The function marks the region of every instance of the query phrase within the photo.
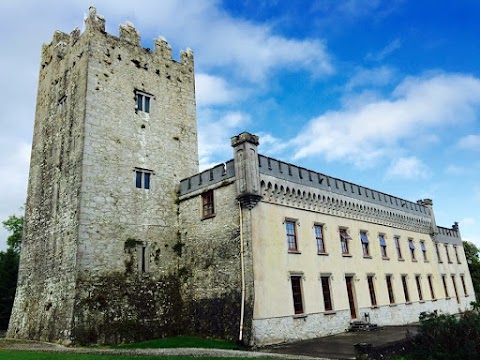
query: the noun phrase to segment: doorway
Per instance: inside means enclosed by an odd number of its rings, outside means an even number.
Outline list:
[[[351,316],[352,319],[356,319],[357,317],[356,304],[354,291],[353,276],[345,276],[347,292]]]

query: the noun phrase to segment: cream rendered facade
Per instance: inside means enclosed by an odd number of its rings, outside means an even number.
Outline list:
[[[246,308],[253,310],[239,318],[250,330],[248,344],[259,346],[324,336],[345,331],[353,320],[366,320],[379,325],[399,325],[418,321],[421,312],[435,311],[457,313],[466,311],[475,297],[457,223],[451,229],[436,227],[431,200],[409,201],[257,154],[258,137],[245,133],[232,138],[235,159],[182,181],[180,201],[194,201],[197,205],[198,225],[193,233],[201,238],[199,227],[209,229],[209,240],[212,245],[221,238],[225,224],[214,217],[202,218],[202,195],[207,191],[213,192],[215,203],[222,209],[218,216],[222,217],[228,207],[238,207],[233,223],[238,222],[240,229],[240,249],[248,261],[242,266],[245,278],[244,291],[249,295],[244,300]],[[287,223],[294,226],[295,246],[289,245]],[[341,247],[341,229],[347,231],[348,254]],[[323,251],[319,251],[315,227],[322,230]],[[365,233],[368,243],[368,254],[364,254],[365,249],[360,233]],[[325,305],[325,293],[330,293],[330,301]],[[193,237],[185,240],[186,244],[192,243]],[[299,281],[300,291],[293,283]],[[350,293],[347,289],[347,278],[350,285]],[[384,246],[382,253],[380,235]],[[192,234],[190,226],[185,230]],[[391,286],[390,295],[387,276]]]

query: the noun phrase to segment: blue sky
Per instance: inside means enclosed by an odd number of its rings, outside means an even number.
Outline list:
[[[446,1],[369,0],[269,1],[256,0],[234,1],[205,0],[199,1],[122,1],[102,0],[94,2],[98,12],[106,17],[108,33],[118,34],[118,24],[132,21],[140,33],[144,47],[152,47],[153,39],[162,34],[168,39],[176,58],[181,49],[192,48],[195,54],[200,161],[203,168],[231,158],[230,137],[244,130],[260,135],[261,153],[413,201],[432,197],[438,225],[448,227],[458,220],[463,238],[480,245],[480,83],[480,28],[478,24],[480,2],[472,0]],[[54,30],[70,32],[76,27],[82,28],[84,15],[93,1],[21,1],[0,3],[0,105],[0,220],[19,211],[25,200],[41,44],[50,41]],[[5,248],[6,231],[0,230],[0,250]]]

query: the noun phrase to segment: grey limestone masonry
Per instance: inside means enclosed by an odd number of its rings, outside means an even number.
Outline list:
[[[105,20],[91,7],[84,34],[76,30],[69,35],[56,32],[51,43],[43,47],[26,215],[25,238],[22,248],[19,284],[9,331],[11,337],[62,341],[66,343],[119,342],[174,334],[179,331],[178,309],[181,305],[177,273],[177,257],[174,250],[178,237],[177,185],[181,179],[198,173],[198,164],[193,65],[192,51],[181,52],[181,62],[172,61],[170,48],[164,39],[156,39],[153,50],[141,48],[137,31],[129,24],[120,26],[120,39],[105,33]],[[144,268],[138,265],[139,260],[148,263]],[[135,183],[140,175],[140,187]],[[146,184],[145,175],[151,180]]]

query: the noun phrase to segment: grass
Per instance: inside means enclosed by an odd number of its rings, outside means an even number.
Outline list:
[[[8,351],[0,350],[0,360],[191,360],[195,359],[200,360],[244,360],[247,358],[223,358],[176,356],[133,356],[111,355],[99,354],[97,355],[87,354],[52,353],[38,352]]]
[[[189,348],[199,348],[222,349],[228,349],[239,350],[243,348],[234,342],[215,339],[210,339],[182,336],[176,337],[164,338],[141,342],[114,346],[111,348],[126,349],[133,349],[156,348],[178,348],[182,347]]]

